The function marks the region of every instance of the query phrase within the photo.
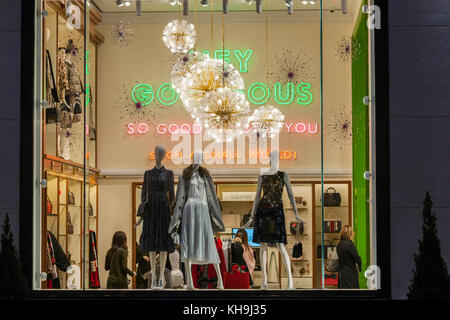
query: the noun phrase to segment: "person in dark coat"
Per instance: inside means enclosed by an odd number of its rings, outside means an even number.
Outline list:
[[[339,260],[339,265],[338,288],[347,289],[359,289],[359,283],[358,279],[362,264],[362,260],[358,253],[355,245],[353,242],[353,231],[351,226],[345,225],[342,229],[340,235],[340,240],[336,247],[337,253]]]
[[[138,243],[136,243],[136,261],[137,265],[136,282],[136,289],[147,289],[148,287],[148,279],[143,277],[144,275],[149,276],[146,273],[150,271],[150,261],[149,257],[143,254]]]
[[[128,248],[127,247],[127,238],[125,233],[121,231],[118,231],[113,234],[112,247],[108,251],[106,255],[105,266],[105,270],[110,272],[107,281],[107,289],[128,289],[128,284],[127,275],[133,278],[136,274],[127,267]]]

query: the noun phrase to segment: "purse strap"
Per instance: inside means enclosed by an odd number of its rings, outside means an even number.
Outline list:
[[[57,90],[53,70],[50,54],[49,50],[47,48],[46,52],[47,58],[47,69],[49,66],[52,81],[53,87],[52,89]],[[59,98],[57,94],[55,98],[58,98],[58,100],[54,102],[59,102]]]

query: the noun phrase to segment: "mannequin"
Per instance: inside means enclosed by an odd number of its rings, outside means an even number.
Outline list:
[[[72,39],[70,38],[66,47],[58,48],[63,52],[58,62],[58,90],[61,102],[69,107],[72,114],[74,123],[80,121],[78,114],[82,112],[80,95],[82,94],[83,90],[81,79],[75,66],[71,60],[72,56],[76,56],[78,52],[78,48],[75,47]],[[70,139],[71,133],[69,129],[72,126],[62,128],[61,125],[58,125],[58,155],[66,160],[70,160]]]
[[[288,175],[278,170],[279,154],[278,150],[273,150],[270,154],[270,168],[258,177],[257,190],[251,216],[249,220],[244,227],[253,226],[256,222],[254,240],[261,234],[260,251],[260,258],[263,276],[261,289],[267,289],[267,273],[268,243],[263,241],[269,237],[273,231],[266,230],[269,228],[280,230],[281,235],[277,234],[270,244],[275,244],[281,254],[288,276],[288,290],[293,290],[293,282],[289,255],[285,247],[286,239],[286,235],[284,218],[284,214],[282,206],[281,193],[274,195],[278,198],[276,203],[270,198],[272,190],[277,189],[282,192],[283,187],[286,186],[287,191],[290,202],[294,210],[296,220],[300,223],[304,223],[298,215],[295,199],[293,194]],[[265,210],[273,210],[277,210],[278,218],[282,222],[277,224],[269,217],[263,217]],[[261,199],[261,193],[263,185],[263,180],[267,181],[270,179],[277,182],[276,188],[268,187],[264,189],[263,199]],[[285,239],[280,241],[279,237]],[[273,178],[266,178],[271,175]]]
[[[185,263],[186,271],[187,288],[194,291],[194,286],[192,276],[192,264],[213,264],[218,278],[218,289],[223,289],[223,284],[219,265],[220,261],[213,234],[225,230],[221,215],[220,205],[217,197],[212,179],[206,169],[200,166],[203,161],[203,151],[197,149],[194,153],[193,164],[183,170],[182,174],[179,178],[179,185],[177,189],[176,206],[172,220],[169,228],[169,232],[176,242],[180,242],[181,246],[181,260]],[[181,230],[181,237],[177,234]]]
[[[141,201],[148,201],[150,209],[139,221],[136,226],[144,221],[143,230],[140,239],[140,247],[143,252],[149,252],[150,261],[152,276],[152,282],[149,288],[156,289],[161,289],[165,287],[165,282],[164,271],[168,254],[174,251],[173,241],[168,232],[170,220],[170,207],[174,199],[174,180],[173,171],[164,169],[162,162],[166,154],[166,149],[159,145],[155,147],[155,167],[145,172],[143,187],[141,195]],[[160,260],[160,273],[158,283],[156,273],[156,260],[157,252],[159,252]]]

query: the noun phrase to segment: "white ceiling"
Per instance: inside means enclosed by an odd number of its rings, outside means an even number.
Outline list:
[[[92,2],[104,13],[135,13],[135,0],[129,0],[133,3],[129,7],[123,6],[119,8],[116,4],[116,0],[89,0]],[[178,5],[172,6],[169,4],[169,0],[142,0],[142,13],[157,12],[167,12],[180,10]],[[200,0],[189,0],[189,8],[192,13],[194,10],[194,6],[196,3],[196,9],[198,12],[211,10],[211,3],[214,1],[214,11],[222,11],[222,0],[210,0],[209,1],[209,7],[202,7],[200,4]],[[246,0],[228,0],[229,4],[229,14],[233,11],[255,11],[255,2],[251,5],[247,4]],[[288,11],[283,0],[263,0],[262,7],[264,11],[267,2],[268,9],[271,11]],[[318,11],[320,7],[319,5],[319,1],[316,0],[314,5],[309,4],[303,5],[300,0],[293,0],[294,4],[294,11],[301,10],[309,10]],[[335,14],[341,14],[341,0],[323,0],[323,8],[328,11],[331,9],[336,9]],[[355,11],[357,5],[359,6],[361,0],[347,0],[348,14],[352,16]]]

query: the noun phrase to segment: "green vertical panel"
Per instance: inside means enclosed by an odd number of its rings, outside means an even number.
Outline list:
[[[360,284],[360,288],[367,288],[364,272],[370,264],[370,251],[369,204],[367,201],[369,198],[369,182],[364,179],[364,172],[369,169],[369,117],[368,106],[363,104],[363,97],[369,95],[368,86],[369,77],[368,68],[368,29],[366,25],[367,15],[362,14],[360,9],[359,14],[353,34],[354,38],[359,41],[361,48],[361,52],[358,59],[352,62],[352,105],[353,155],[353,201],[354,205],[353,213],[356,247],[363,261],[362,270],[359,280]],[[367,0],[362,0],[362,5],[367,5]]]

